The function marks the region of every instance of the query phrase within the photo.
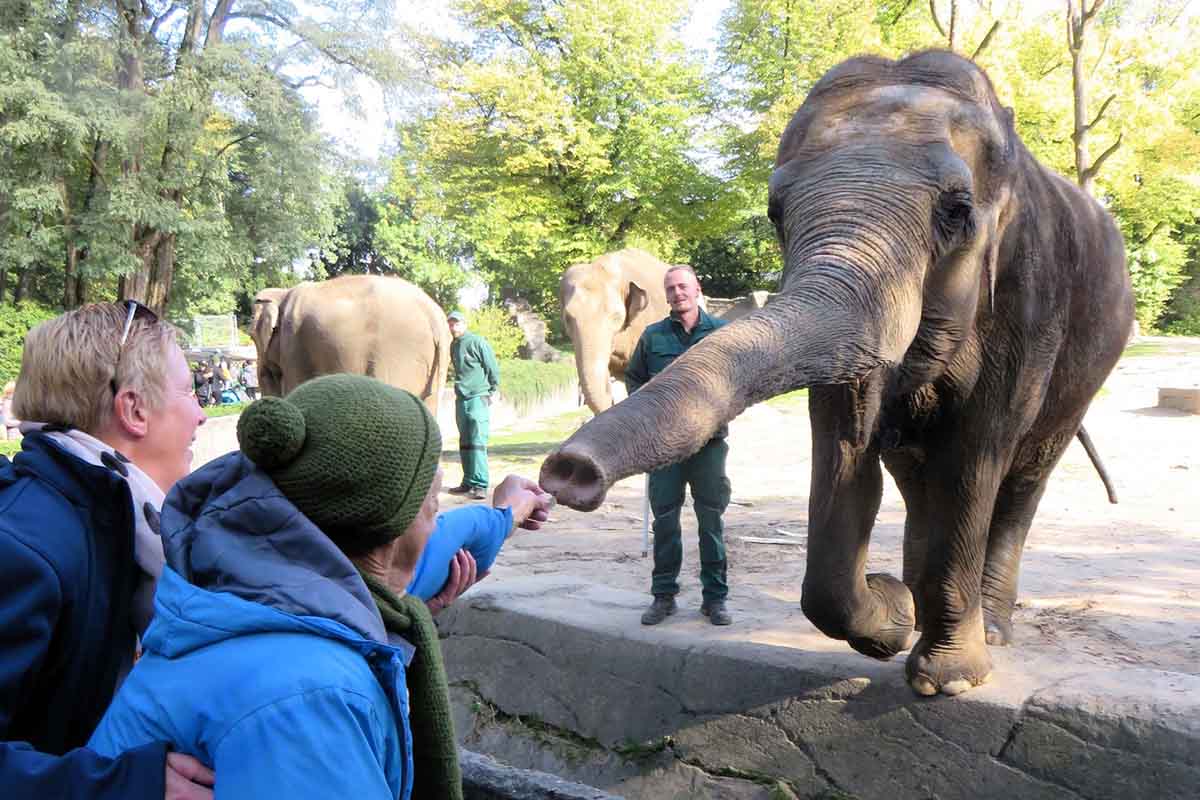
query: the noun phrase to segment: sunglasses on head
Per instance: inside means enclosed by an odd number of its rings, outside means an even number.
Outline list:
[[[116,362],[114,366],[114,374],[109,383],[114,396],[118,393],[117,377],[121,355],[130,333],[135,320],[140,320],[148,324],[152,324],[158,321],[159,317],[153,310],[138,301],[131,299],[121,300],[118,304],[126,313],[126,317],[118,347],[118,352]]]

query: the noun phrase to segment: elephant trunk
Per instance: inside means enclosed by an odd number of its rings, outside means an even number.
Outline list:
[[[610,384],[609,361],[611,353],[611,343],[606,349],[594,341],[594,334],[584,333],[582,338],[576,336],[575,341],[579,343],[576,348],[575,356],[581,391],[587,405],[595,414],[599,414],[613,406],[613,400]]]
[[[751,405],[784,392],[807,386],[852,383],[883,365],[898,363],[915,331],[917,314],[881,314],[873,304],[879,302],[839,278],[846,266],[831,262],[809,265],[772,304],[713,333],[626,400],[586,424],[543,462],[540,484],[568,506],[582,510],[596,509],[613,483],[627,476],[679,462],[699,450],[721,426]]]

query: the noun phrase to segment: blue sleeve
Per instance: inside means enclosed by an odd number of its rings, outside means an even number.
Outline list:
[[[165,793],[165,772],[166,744],[153,743],[129,751],[114,759],[103,757],[85,748],[79,748],[60,756],[39,753],[24,743],[0,742],[0,782],[5,800],[44,800],[49,797],[64,800],[161,800]]]
[[[423,600],[429,600],[441,590],[449,576],[451,559],[459,549],[466,548],[475,559],[478,571],[482,572],[491,568],[513,526],[511,508],[497,509],[484,506],[469,506],[445,512],[437,518],[436,526],[419,559],[407,592]]]

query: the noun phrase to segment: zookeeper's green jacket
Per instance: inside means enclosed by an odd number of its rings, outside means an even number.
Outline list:
[[[482,336],[469,331],[453,341],[450,353],[456,376],[455,391],[460,399],[466,400],[496,393],[499,388],[499,367],[491,346]]]
[[[701,309],[697,323],[690,333],[685,330],[682,324],[673,314],[662,320],[648,326],[643,332],[626,369],[624,379],[627,392],[631,394],[664,369],[680,355],[717,329],[727,324],[725,320],[714,318]],[[727,432],[726,426],[722,426],[713,438],[723,438]]]

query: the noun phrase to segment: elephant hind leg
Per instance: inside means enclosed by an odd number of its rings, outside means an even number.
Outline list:
[[[1013,469],[1002,483],[996,501],[988,536],[987,549],[981,587],[986,643],[995,646],[1011,645],[1013,641],[1012,617],[1017,598],[1020,563],[1027,535],[1052,470],[1074,435],[1068,430],[1061,431],[1024,448],[1019,452]]]

